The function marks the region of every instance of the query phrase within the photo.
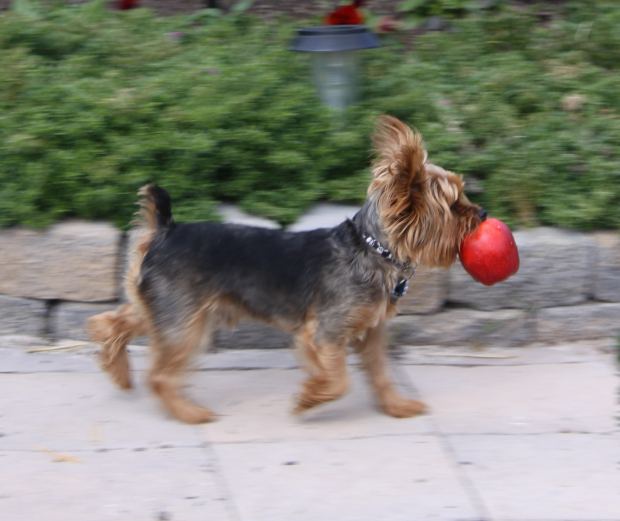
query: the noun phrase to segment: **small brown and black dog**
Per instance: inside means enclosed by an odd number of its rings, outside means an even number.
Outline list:
[[[242,316],[257,319],[292,333],[305,361],[308,377],[296,401],[296,413],[340,397],[348,388],[346,357],[349,346],[359,353],[380,406],[387,414],[401,418],[423,413],[425,404],[399,395],[386,372],[386,320],[395,313],[398,297],[402,295],[415,265],[448,266],[455,261],[462,239],[485,218],[485,212],[467,200],[462,178],[427,162],[420,135],[392,116],[380,117],[374,136],[375,158],[367,201],[354,217],[335,227],[298,233],[236,225],[206,222],[178,224],[172,220],[170,199],[166,191],[152,184],[141,188],[141,224],[144,232],[133,254],[126,283],[130,303],[115,310],[92,317],[88,325],[92,339],[103,344],[101,358],[103,367],[122,388],[132,387],[126,346],[133,337],[148,334],[154,359],[148,382],[172,416],[190,424],[214,420],[214,413],[191,402],[181,394],[179,379],[191,355],[219,325],[234,325]]]

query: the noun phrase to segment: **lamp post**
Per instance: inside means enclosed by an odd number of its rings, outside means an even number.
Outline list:
[[[312,27],[299,29],[298,33],[291,46],[291,50],[312,53],[312,74],[320,99],[327,105],[338,110],[343,110],[357,99],[359,82],[359,55],[358,51],[364,49],[375,48],[379,46],[379,41],[375,34],[362,25],[335,25],[329,26]]]

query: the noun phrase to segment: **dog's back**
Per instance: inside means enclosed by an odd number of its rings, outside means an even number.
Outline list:
[[[163,313],[178,313],[186,316],[190,309],[209,300],[220,305],[230,304],[249,315],[267,321],[277,318],[295,323],[302,321],[306,311],[321,289],[322,271],[335,264],[337,254],[333,229],[323,229],[296,233],[231,224],[203,222],[173,225],[160,230],[152,240],[141,267],[138,290],[142,300],[151,308]]]

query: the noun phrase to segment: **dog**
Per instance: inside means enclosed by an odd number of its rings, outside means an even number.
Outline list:
[[[358,353],[380,408],[393,417],[409,417],[425,412],[424,403],[399,395],[387,372],[386,321],[396,313],[398,302],[416,265],[448,267],[455,261],[463,238],[477,227],[487,215],[482,208],[468,200],[461,177],[428,162],[420,134],[392,116],[380,116],[373,137],[375,156],[367,198],[357,215],[333,228],[294,232],[212,222],[174,223],[170,198],[166,190],[151,184],[140,189],[140,225],[143,233],[133,252],[125,282],[129,303],[89,319],[88,328],[92,339],[102,344],[101,365],[121,388],[132,387],[126,346],[133,337],[148,334],[153,357],[149,378],[150,386],[170,415],[188,424],[215,420],[214,412],[188,400],[180,390],[179,380],[193,352],[221,325],[232,326],[243,317],[255,319],[292,333],[309,373],[296,400],[294,411],[299,413],[344,395],[348,386],[346,355],[350,346]]]

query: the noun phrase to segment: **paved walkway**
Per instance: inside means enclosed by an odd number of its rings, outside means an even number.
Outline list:
[[[235,351],[202,356],[187,391],[222,415],[217,423],[201,426],[185,426],[166,417],[144,387],[143,373],[147,360],[142,348],[132,349],[138,387],[128,394],[114,388],[97,368],[90,348],[44,352],[27,339],[0,339],[0,518],[4,521],[197,521],[396,521],[483,521],[620,521],[620,434],[617,414],[618,382],[611,342],[604,343],[474,351],[440,348],[402,348],[392,366],[403,391],[420,397],[432,407],[429,415],[400,421],[376,412],[361,374],[352,366],[353,388],[345,398],[297,418],[288,413],[302,375],[290,351]]]

